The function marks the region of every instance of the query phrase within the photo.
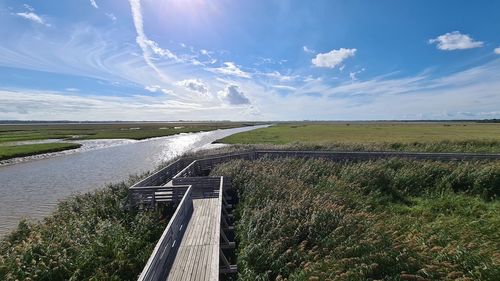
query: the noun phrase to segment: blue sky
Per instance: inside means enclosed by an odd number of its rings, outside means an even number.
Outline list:
[[[61,1],[20,1],[0,0],[0,119],[83,120],[366,120],[393,119],[467,119],[500,118],[500,1],[365,0],[293,1],[260,0],[244,1],[224,0],[137,0],[121,1],[87,0]]]

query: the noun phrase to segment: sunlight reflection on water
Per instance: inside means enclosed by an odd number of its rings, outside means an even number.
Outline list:
[[[235,133],[251,130],[263,126],[256,126],[207,132],[183,134],[138,141],[130,140],[96,140],[80,141],[84,145],[75,152],[58,153],[48,158],[33,159],[29,161],[0,167],[0,235],[15,227],[21,218],[39,219],[51,212],[59,200],[74,194],[88,191],[108,183],[127,179],[130,174],[138,174],[155,169],[162,162],[189,151],[221,146],[218,144],[211,144],[213,141]]]

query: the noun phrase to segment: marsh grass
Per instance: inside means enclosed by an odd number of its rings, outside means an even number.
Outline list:
[[[117,123],[103,124],[93,123],[71,124],[35,124],[13,125],[0,125],[0,143],[5,142],[48,139],[119,139],[123,138],[128,139],[142,139],[172,135],[180,133],[196,132],[239,127],[253,125],[253,123],[229,122],[167,123],[156,123],[137,122],[133,123]]]
[[[248,144],[289,145],[302,146],[308,149],[342,150],[351,151],[407,151],[438,152],[467,152],[500,153],[500,126],[496,124],[472,123],[412,123],[390,122],[361,122],[343,123],[339,122],[325,123],[311,123],[304,122],[291,124],[283,123],[269,127],[232,135],[218,141],[229,144]]]
[[[148,211],[128,211],[123,208],[126,199],[128,187],[139,178],[132,178],[127,182],[111,185],[93,192],[75,196],[60,203],[52,215],[39,222],[20,221],[18,228],[2,239],[0,243],[0,280],[135,280],[142,270],[166,224],[165,220],[159,221],[160,213]]]
[[[46,143],[44,144],[36,144],[7,146],[5,145],[0,146],[0,160],[11,159],[9,158],[28,156],[39,154],[54,152],[62,151],[71,149],[75,149],[81,147],[81,144],[69,143]]]
[[[500,192],[500,162],[465,162],[447,163],[427,161],[412,161],[395,159],[343,164],[318,160],[283,159],[277,160],[262,160],[252,161],[237,161],[219,166],[211,174],[231,176],[240,196],[240,202],[237,208],[238,276],[240,280],[441,280],[496,280],[500,274],[500,206],[498,199]]]

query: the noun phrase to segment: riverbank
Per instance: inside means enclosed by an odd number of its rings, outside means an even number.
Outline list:
[[[166,123],[153,123],[136,122],[132,123],[113,123],[101,124],[97,123],[59,124],[44,124],[0,125],[0,160],[5,160],[17,157],[23,157],[75,149],[80,147],[80,144],[71,142],[86,140],[111,139],[122,139],[141,140],[184,133],[200,132],[248,126],[254,123],[223,122],[188,122]],[[37,143],[23,144],[30,141],[34,141],[53,140],[60,142],[50,143]]]
[[[5,145],[0,146],[0,160],[6,160],[18,157],[23,157],[41,154],[57,152],[79,148],[83,145],[75,143],[44,143],[42,144],[38,144],[16,145],[11,146],[9,145]]]
[[[291,145],[299,146],[303,149],[313,150],[317,149],[330,150],[359,151],[401,151],[424,152],[459,152],[482,153],[500,153],[500,124],[493,124],[465,122],[443,122],[421,123],[415,122],[411,123],[399,122],[296,122],[294,123],[281,123],[270,127],[248,132],[233,135],[220,140],[218,142],[229,144],[276,145]]]
[[[111,141],[99,140],[85,140],[77,141],[84,145],[78,149],[15,159],[29,159],[21,162],[15,162],[0,166],[0,235],[16,227],[21,218],[40,219],[51,213],[55,208],[58,202],[76,193],[82,193],[94,190],[109,183],[119,182],[131,175],[144,173],[155,169],[165,161],[169,161],[185,153],[202,149],[210,149],[221,145],[211,145],[214,140],[236,133],[261,127],[244,127],[240,128],[225,129],[199,133],[187,133],[138,141],[116,139]]]

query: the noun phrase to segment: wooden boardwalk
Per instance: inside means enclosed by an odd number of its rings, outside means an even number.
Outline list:
[[[219,243],[220,237],[220,206],[219,198],[193,199],[193,214],[187,226],[166,280],[172,281],[185,280],[218,280],[219,270],[219,255],[220,247]]]
[[[234,202],[228,202],[230,196],[226,196],[226,191],[231,190],[230,179],[223,177],[208,177],[210,170],[218,164],[237,159],[253,160],[265,157],[271,159],[287,157],[306,158],[317,158],[334,161],[362,161],[394,157],[419,160],[454,161],[475,161],[500,160],[500,154],[437,153],[374,152],[293,151],[257,150],[249,150],[238,152],[209,156],[200,159],[182,158],[130,187],[129,192],[129,206],[136,207],[155,208],[162,204],[173,204],[177,207],[167,227],[162,235],[138,280],[143,281],[186,280],[218,280],[220,274],[235,274],[237,269],[226,257],[235,248],[235,242],[228,238],[234,237],[234,223],[231,212]]]

